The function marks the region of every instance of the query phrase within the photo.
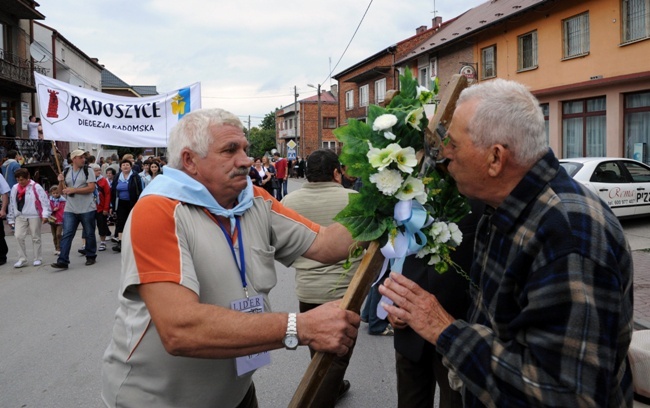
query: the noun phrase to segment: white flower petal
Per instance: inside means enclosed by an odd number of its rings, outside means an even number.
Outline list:
[[[373,131],[380,131],[390,129],[396,124],[398,120],[396,116],[391,114],[382,114],[375,119],[372,126]]]

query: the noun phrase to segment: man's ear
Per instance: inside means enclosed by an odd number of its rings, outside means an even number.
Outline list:
[[[197,169],[197,159],[195,153],[188,149],[183,149],[181,153],[181,162],[183,167],[188,174],[196,174],[198,170]]]
[[[500,175],[504,167],[507,162],[509,153],[508,149],[504,146],[500,144],[496,144],[489,147],[488,158],[488,174],[492,177],[496,177]]]
[[[336,169],[336,167],[333,171],[333,180],[340,184],[342,183],[342,173],[340,169]]]

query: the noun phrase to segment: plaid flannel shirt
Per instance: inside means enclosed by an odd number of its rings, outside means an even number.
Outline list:
[[[465,386],[465,406],[516,407],[550,406],[555,407],[623,407],[632,405],[631,371],[626,357],[633,328],[632,264],[629,247],[619,222],[604,202],[580,184],[571,180],[550,150],[528,173],[500,206],[485,213],[478,227],[475,244],[475,260],[471,270],[472,301],[467,321],[456,321],[441,334],[437,346]]]

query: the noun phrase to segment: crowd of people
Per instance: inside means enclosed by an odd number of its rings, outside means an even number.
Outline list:
[[[2,210],[0,218],[6,218],[18,244],[18,258],[14,265],[15,269],[25,267],[30,259],[33,266],[42,266],[43,258],[41,240],[42,224],[50,224],[57,261],[50,266],[59,269],[67,269],[76,229],[80,223],[83,229],[79,253],[85,256],[87,267],[95,263],[98,251],[105,251],[109,240],[115,241],[113,251],[120,252],[122,229],[133,205],[145,187],[162,172],[165,160],[151,157],[145,160],[140,154],[136,160],[131,154],[125,154],[120,161],[116,155],[105,159],[101,157],[98,162],[87,152],[78,149],[70,152],[62,162],[62,172],[58,175],[57,184],[51,185],[47,191],[39,183],[32,179],[29,170],[23,167],[24,159],[17,150],[9,150],[1,166],[0,191],[2,198]],[[0,265],[8,262],[8,252],[4,228],[0,228],[2,235],[0,241]],[[29,257],[26,246],[26,237],[31,236],[33,254]],[[119,161],[121,167],[112,166]],[[115,226],[112,233],[110,226]]]
[[[53,268],[68,269],[70,248],[78,223],[83,224],[86,266],[96,263],[96,227],[101,222],[100,237],[110,235],[103,223],[114,212],[116,247],[122,257],[118,307],[111,338],[103,357],[101,398],[107,407],[259,407],[253,377],[255,370],[270,363],[268,351],[285,347],[288,353],[300,346],[337,355],[313,406],[333,407],[352,387],[344,377],[362,320],[358,313],[339,309],[337,302],[350,282],[342,271],[341,264],[358,244],[334,218],[360,182],[347,175],[333,151],[317,149],[304,162],[305,186],[288,194],[287,183],[293,172],[300,178],[302,168],[276,153],[271,157],[248,158],[248,143],[237,116],[220,109],[204,109],[185,114],[169,135],[167,167],[153,160],[147,166],[128,156],[95,165],[81,149],[70,152],[70,169],[61,173],[49,196],[20,169],[13,172],[14,186],[0,179],[1,215],[8,213],[19,241],[19,268],[27,264],[25,237],[32,234],[34,264],[41,263],[39,224],[55,220],[57,233],[59,257]],[[471,86],[460,94],[442,151],[460,192],[470,200],[473,212],[459,224],[465,238],[452,258],[466,274],[450,271],[443,275],[414,256],[407,257],[402,274],[391,273],[375,291],[394,302],[383,306],[394,332],[398,407],[433,407],[436,386],[440,387],[439,407],[563,406],[630,407],[633,397],[631,369],[627,357],[633,326],[631,253],[621,226],[605,202],[567,175],[546,142],[543,115],[534,96],[519,83],[497,79]],[[268,294],[277,282],[274,260],[295,268],[299,312],[272,312]]]

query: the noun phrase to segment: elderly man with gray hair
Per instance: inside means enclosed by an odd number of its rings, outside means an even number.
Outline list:
[[[433,343],[456,378],[455,385],[463,386],[465,406],[628,407],[632,405],[631,369],[626,358],[633,326],[632,287],[632,264],[630,250],[621,226],[606,203],[567,174],[547,145],[543,117],[538,101],[522,84],[496,79],[466,88],[460,95],[444,145],[444,155],[449,161],[448,171],[455,178],[460,192],[486,204],[486,210],[477,228],[474,262],[469,272],[471,302],[467,320],[456,320],[442,308],[435,297],[401,275],[391,274],[379,291],[394,301],[396,305],[383,307],[392,315],[406,322],[423,337]]]

